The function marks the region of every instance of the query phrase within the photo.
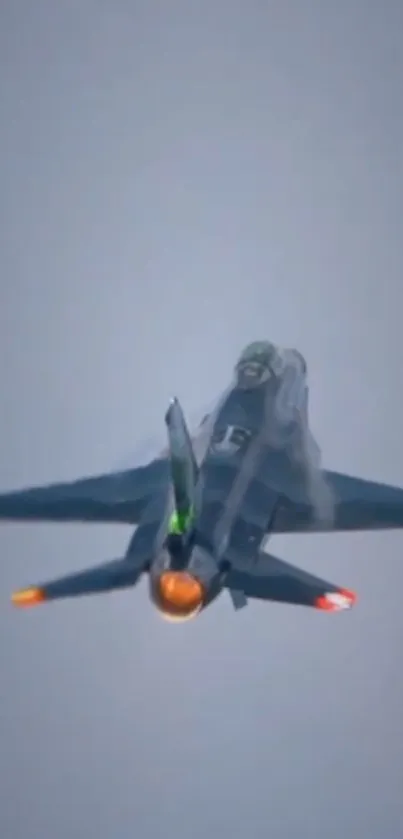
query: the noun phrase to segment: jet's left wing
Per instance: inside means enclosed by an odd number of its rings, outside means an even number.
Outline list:
[[[268,553],[260,552],[256,563],[233,567],[227,575],[225,586],[230,590],[235,603],[238,595],[248,598],[261,599],[286,604],[308,606],[327,611],[336,611],[351,608],[356,601],[356,595],[347,589],[338,587],[295,566],[289,564]]]
[[[130,558],[119,559],[53,580],[53,581],[32,586],[16,591],[12,596],[12,603],[18,607],[31,607],[41,603],[58,599],[75,597],[84,595],[104,593],[133,586],[137,583],[144,569],[142,565],[135,562]]]
[[[56,483],[45,486],[37,486],[17,491],[0,494],[0,520],[31,521],[124,523],[136,525],[151,496],[171,480],[169,452],[166,447],[148,463],[132,468],[69,482]],[[203,458],[208,445],[216,411],[225,397],[225,392],[196,426],[190,436],[198,461]],[[154,441],[154,453],[156,449],[156,441]]]
[[[403,528],[403,489],[398,487],[371,481],[329,470],[323,470],[323,476],[329,487],[334,500],[333,516],[325,523],[316,521],[310,503],[298,487],[291,488],[288,494],[282,497],[270,532],[283,533],[361,531],[393,529]]]
[[[85,478],[70,482],[51,484],[47,486],[29,488],[0,495],[0,520],[72,522],[96,522],[137,524],[150,496],[169,479],[169,464],[167,458],[161,457],[144,466],[123,471]]]

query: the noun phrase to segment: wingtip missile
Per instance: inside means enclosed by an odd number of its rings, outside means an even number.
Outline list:
[[[11,595],[11,601],[14,606],[20,608],[25,608],[32,607],[44,602],[47,598],[44,590],[38,587],[29,587],[31,588],[22,589],[15,592]]]
[[[342,611],[343,610],[350,609],[357,603],[357,597],[356,593],[347,589],[339,589],[341,590],[330,592],[326,592],[322,595],[316,598],[315,605],[317,609],[330,612]]]

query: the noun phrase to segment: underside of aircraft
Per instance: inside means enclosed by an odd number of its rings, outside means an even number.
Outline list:
[[[130,523],[136,527],[125,556],[53,581],[20,589],[11,598],[15,606],[30,606],[47,601],[132,587],[147,573],[151,600],[160,612],[169,620],[182,621],[196,616],[224,591],[228,591],[235,609],[243,608],[251,598],[312,607],[328,612],[349,609],[357,601],[354,593],[310,574],[264,551],[271,533],[333,532],[398,528],[403,526],[403,489],[323,469],[319,449],[311,433],[308,420],[307,362],[296,350],[282,350],[266,341],[248,344],[236,362],[233,380],[194,434],[189,432],[179,400],[173,398],[165,416],[168,444],[166,451],[138,468],[42,487],[35,487],[0,495],[0,519],[13,521],[112,522]]]

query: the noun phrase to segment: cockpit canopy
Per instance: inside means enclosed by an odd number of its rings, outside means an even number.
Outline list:
[[[294,367],[302,376],[306,376],[307,370],[306,361],[300,352],[294,349],[284,349],[268,341],[254,341],[247,345],[241,353],[235,367],[235,372],[239,386],[247,388],[259,386],[272,376],[281,377],[287,367]]]
[[[278,351],[275,345],[268,341],[256,341],[247,345],[242,352],[236,364],[235,371],[239,386],[246,388],[255,387],[259,386],[273,375],[275,371],[275,362],[278,355]]]
[[[248,344],[242,351],[237,363],[237,367],[241,364],[251,361],[261,361],[261,363],[269,363],[277,353],[277,349],[275,345],[268,341],[255,341]]]

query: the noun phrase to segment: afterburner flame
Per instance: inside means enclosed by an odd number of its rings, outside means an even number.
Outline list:
[[[169,570],[162,573],[157,582],[156,600],[156,604],[159,610],[164,617],[169,620],[175,622],[187,620],[196,616],[202,608],[205,594],[203,586],[200,581],[186,571],[173,571]]]

